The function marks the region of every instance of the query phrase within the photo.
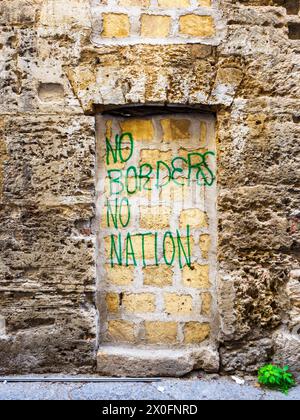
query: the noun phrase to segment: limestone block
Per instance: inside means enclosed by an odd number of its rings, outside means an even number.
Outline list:
[[[182,274],[182,280],[184,285],[188,287],[199,288],[206,288],[210,287],[209,272],[209,265],[207,265],[193,264],[192,267],[185,266],[183,269]]]
[[[171,24],[171,18],[168,16],[153,15],[143,14],[141,17],[141,36],[148,38],[163,38],[168,36],[170,32]]]
[[[207,227],[208,223],[208,219],[207,214],[200,210],[195,208],[196,209],[193,209],[183,210],[180,215],[180,227],[184,227],[188,225],[192,228],[196,228]]]
[[[171,118],[173,119],[165,119],[161,120],[161,124],[163,131],[163,141],[169,143],[173,142],[174,141],[186,141],[190,140],[191,135],[190,130],[190,121],[186,119],[177,119]]]
[[[116,293],[108,293],[106,296],[106,303],[108,312],[115,313],[116,313],[119,311],[120,303],[119,295]]]
[[[140,227],[144,229],[156,230],[169,228],[170,224],[171,208],[166,206],[149,206],[145,207],[141,206],[140,209]]]
[[[184,331],[184,340],[186,344],[195,344],[203,342],[203,341],[209,337],[210,333],[210,325],[208,324],[203,323],[203,324],[196,322],[189,322],[185,324]]]
[[[211,5],[212,0],[198,0],[198,5],[202,7],[210,7]]]
[[[159,266],[149,266],[143,269],[144,283],[144,285],[149,286],[160,287],[164,287],[172,285],[172,281],[173,273],[171,268],[167,266],[161,265]]]
[[[190,36],[203,38],[215,36],[215,30],[214,21],[213,17],[209,16],[203,16],[192,14],[188,14],[180,17],[180,34]]]
[[[146,341],[153,344],[163,344],[165,345],[169,343],[175,343],[177,340],[177,322],[165,322],[149,321],[145,323],[145,327]]]
[[[190,6],[190,0],[158,0],[158,6],[162,8],[185,8]]]
[[[110,13],[103,13],[102,18],[103,16],[103,26],[102,37],[111,38],[124,38],[129,36],[130,32],[130,23],[128,15],[124,14]]]
[[[133,323],[122,320],[113,320],[108,322],[107,338],[108,338],[114,342],[127,342],[131,343],[135,341],[134,329],[134,325]]]
[[[211,246],[211,239],[209,235],[205,234],[204,235],[200,235],[200,239],[199,243],[201,251],[201,254],[204,259],[206,259],[208,258],[208,254]]]
[[[126,376],[133,377],[151,377],[162,376],[179,377],[183,376],[194,369],[204,369],[211,372],[218,372],[219,360],[217,351],[212,347],[207,347],[200,349],[183,350],[165,349],[139,349],[135,347],[130,347],[124,348],[108,346],[101,346],[97,355],[97,370],[99,374],[112,376],[122,377]]]
[[[201,308],[201,314],[205,316],[209,316],[211,313],[212,297],[211,293],[206,292],[201,294],[201,301],[202,299]]]
[[[129,285],[133,282],[134,278],[134,267],[130,266],[130,267],[117,266],[113,267],[112,268],[110,264],[107,264],[105,268],[106,270],[107,277],[107,281],[112,284],[122,286]]]
[[[140,163],[143,164],[147,164],[151,165],[153,169],[154,168],[156,167],[158,161],[162,161],[170,165],[172,160],[172,152],[170,151],[162,151],[158,149],[142,149],[141,152],[141,159]]]
[[[150,293],[142,293],[138,294],[126,294],[124,295],[122,305],[125,310],[129,312],[136,313],[145,313],[154,312],[156,307],[155,299],[155,295],[154,295]]]
[[[192,313],[193,309],[193,301],[191,296],[189,295],[179,295],[175,293],[165,293],[164,297],[165,305],[165,310],[168,314],[177,315],[187,315]]]
[[[296,379],[300,380],[300,357],[299,352],[300,338],[300,334],[294,335],[286,331],[282,330],[275,334],[274,337],[275,347],[274,362],[282,366],[288,365],[293,373],[296,377]]]
[[[121,123],[121,128],[123,133],[127,132],[132,134],[134,141],[149,141],[153,140],[154,136],[154,129],[153,124],[151,120],[147,120],[139,119],[140,120],[133,119],[129,119],[124,121]]]

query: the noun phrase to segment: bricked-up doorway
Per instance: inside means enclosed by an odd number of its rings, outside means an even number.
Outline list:
[[[96,198],[97,220],[97,300],[99,315],[99,336],[98,369],[102,374],[139,376],[156,375],[182,375],[196,368],[202,368],[213,371],[218,369],[216,286],[217,268],[216,257],[217,237],[215,119],[211,113],[168,112],[143,115],[105,114],[96,116],[97,144],[97,194]]]

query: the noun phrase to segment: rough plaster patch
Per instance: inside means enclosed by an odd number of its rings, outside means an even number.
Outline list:
[[[40,15],[40,24],[50,28],[57,27],[64,28],[72,26],[79,26],[87,28],[90,28],[90,19],[89,0],[47,0],[43,2],[42,7]]]

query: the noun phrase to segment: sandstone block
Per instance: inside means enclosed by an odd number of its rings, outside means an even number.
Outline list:
[[[134,328],[134,324],[130,322],[122,320],[112,320],[108,322],[108,339],[114,342],[127,342],[131,343],[135,341]]]
[[[173,260],[175,261],[181,257],[181,261],[184,262],[184,258],[181,246],[179,250],[178,242],[174,238],[174,243],[171,238],[167,237],[164,243],[164,254],[166,261],[166,262],[171,263],[169,262]],[[181,237],[181,243],[186,253],[187,256],[188,254],[188,244],[189,246],[190,250],[190,254],[192,257],[194,250],[194,241],[192,237],[186,238],[188,237]]]
[[[209,316],[211,313],[212,295],[208,292],[206,292],[201,294],[202,303],[201,306],[201,314],[207,316]]]
[[[168,228],[170,224],[171,211],[171,207],[161,206],[152,206],[146,207],[140,206],[140,227],[146,229],[158,230],[161,229]]]
[[[200,142],[201,146],[206,145],[207,141],[207,123],[203,121],[200,124]]]
[[[73,26],[79,26],[89,28],[91,24],[90,20],[90,16],[89,5],[86,1],[82,0],[46,0],[42,2],[41,10],[39,14],[40,16],[40,21],[41,25],[52,27],[59,27],[61,28]],[[34,11],[33,5],[29,5],[23,4],[26,6]],[[22,13],[24,8],[22,7]]]
[[[106,303],[108,312],[115,313],[117,313],[119,310],[119,295],[116,293],[107,293],[106,298]]]
[[[198,0],[198,5],[202,7],[210,7],[211,5],[211,0]]]
[[[103,27],[102,36],[109,38],[124,38],[129,36],[130,32],[130,23],[128,15],[124,14],[110,13],[103,13]]]
[[[194,209],[183,210],[180,215],[180,227],[184,227],[188,225],[192,228],[198,228],[207,227],[208,223],[207,216],[207,214],[196,208]]]
[[[111,267],[111,265],[107,264],[105,268],[106,270],[107,277],[107,281],[112,284],[122,286],[129,285],[133,282],[134,278],[134,267],[130,266],[131,267],[119,266]]]
[[[209,275],[209,266],[207,265],[193,264],[192,268],[185,265],[182,271],[182,277],[183,283],[186,287],[201,288],[209,288],[210,286]]]
[[[153,124],[151,120],[139,119],[128,119],[124,121],[120,123],[120,125],[123,132],[128,132],[132,134],[134,141],[148,141],[153,140],[154,136],[154,128]]]
[[[185,324],[184,331],[184,342],[187,344],[198,344],[202,342],[209,337],[210,333],[210,328],[209,324],[205,323],[191,322],[189,322]]]
[[[155,311],[156,306],[155,299],[155,295],[148,293],[143,293],[139,294],[125,294],[123,298],[123,306],[126,311],[134,313],[150,313]]]
[[[198,37],[202,38],[211,37],[215,35],[215,31],[214,20],[211,16],[202,16],[193,14],[189,14],[184,16],[180,17],[180,32],[182,35],[186,35],[194,37]]]
[[[153,235],[148,235],[143,238],[140,236],[133,236],[131,237],[133,249],[134,249],[135,258],[138,262],[139,261],[143,260],[143,251],[144,249],[144,254],[145,260],[150,260],[155,258],[155,236]],[[144,242],[144,247],[143,244],[143,240]]]
[[[177,322],[145,322],[145,326],[146,340],[150,343],[156,344],[160,344],[175,343],[177,339]]]
[[[158,6],[162,8],[182,8],[189,7],[190,5],[190,0],[158,0]]]
[[[110,236],[108,236],[104,238],[105,255],[107,260],[110,260],[111,254],[111,246],[112,240]],[[116,236],[114,236],[114,239],[115,243],[118,243],[118,237]]]
[[[149,38],[162,38],[166,37],[170,34],[171,22],[171,18],[168,16],[153,15],[143,14],[141,17],[141,36]]]
[[[206,259],[208,258],[208,254],[211,246],[211,239],[209,235],[205,234],[204,235],[200,235],[199,246],[200,244],[201,253],[203,258]]]
[[[190,140],[191,135],[190,130],[190,124],[191,126],[190,120],[184,119],[163,119],[162,121],[161,119],[161,124],[163,131],[163,141],[167,142],[168,143],[175,141],[186,141]]]
[[[192,296],[188,295],[179,295],[175,293],[167,293],[164,295],[165,307],[165,311],[170,314],[175,315],[187,315],[192,313],[193,309],[193,301]]]
[[[172,160],[172,151],[163,151],[155,149],[144,149],[142,150],[141,151],[141,159],[140,163],[143,164],[150,164],[154,169],[156,166],[158,161],[162,161],[170,165]]]
[[[204,369],[211,372],[217,372],[219,367],[219,359],[217,350],[210,347],[204,347],[198,350],[170,349],[143,349],[130,346],[125,348],[118,346],[101,346],[97,355],[97,370],[100,374],[121,377],[127,376],[132,377],[148,377],[163,376],[180,377],[195,369]]]
[[[144,283],[144,285],[149,286],[160,287],[164,287],[172,285],[172,281],[173,273],[171,268],[167,266],[161,265],[159,266],[150,266],[143,269]]]

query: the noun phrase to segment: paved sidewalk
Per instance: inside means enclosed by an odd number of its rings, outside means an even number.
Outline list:
[[[254,386],[251,382],[247,382],[243,385],[238,384],[230,378],[213,377],[213,379],[200,379],[195,377],[190,379],[164,379],[160,382],[146,383],[76,383],[72,384],[60,383],[0,383],[0,400],[108,400],[190,400],[296,400],[300,400],[300,386],[291,390],[287,397],[278,392],[265,391]]]

